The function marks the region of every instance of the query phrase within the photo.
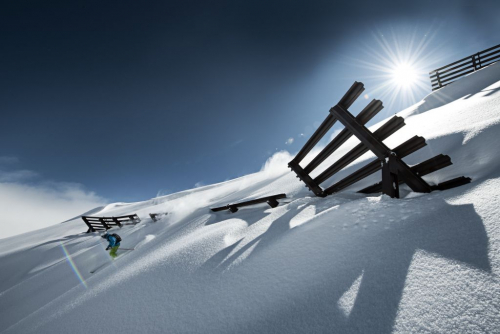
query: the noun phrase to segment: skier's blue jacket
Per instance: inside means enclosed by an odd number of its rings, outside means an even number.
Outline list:
[[[114,236],[107,234],[106,237],[106,239],[109,243],[108,247],[120,246],[120,242],[116,242],[117,240]]]

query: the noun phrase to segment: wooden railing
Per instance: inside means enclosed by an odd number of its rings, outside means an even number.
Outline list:
[[[122,226],[127,225],[136,224],[140,222],[139,217],[135,214],[133,215],[122,216],[116,217],[100,217],[82,216],[82,219],[89,228],[87,233],[99,231],[105,231],[113,227],[117,226],[121,228]]]
[[[492,64],[500,60],[500,44],[490,48],[479,52],[432,71],[429,74],[433,91],[443,87],[459,79],[464,76],[484,67]]]
[[[280,203],[276,200],[286,198],[286,194],[282,193],[284,194],[279,194],[265,197],[247,201],[233,204],[229,204],[225,206],[210,209],[214,212],[228,210],[233,213],[237,212],[239,207],[241,207],[253,205],[261,203],[266,203],[272,208],[277,207]]]
[[[165,216],[169,214],[165,212],[163,213],[149,213],[150,216],[153,222],[155,222],[159,221],[165,217]]]

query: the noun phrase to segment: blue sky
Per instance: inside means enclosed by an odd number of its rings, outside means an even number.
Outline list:
[[[382,99],[386,108],[371,122],[376,122],[420,99],[431,91],[425,72],[499,43],[498,39],[500,3],[496,1],[370,1],[362,2],[306,1],[180,1],[176,2],[122,1],[13,1],[1,4],[0,17],[0,105],[2,130],[0,134],[0,182],[65,194],[69,186],[78,193],[71,201],[83,200],[81,208],[103,202],[138,201],[164,194],[222,181],[258,171],[269,157],[281,150],[296,152],[354,81],[364,81],[367,96],[356,103],[352,109],[355,114],[372,98]],[[379,89],[388,81],[379,68],[389,66],[391,51],[408,58],[419,50],[420,55],[416,61],[426,87],[414,88],[412,98]]]

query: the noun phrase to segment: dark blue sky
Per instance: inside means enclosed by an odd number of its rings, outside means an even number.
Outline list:
[[[386,80],[364,63],[381,64],[373,52],[383,52],[382,40],[393,49],[412,40],[425,43],[423,68],[426,72],[460,58],[500,43],[499,1],[344,1],[177,1],[19,1],[2,2],[0,13],[0,125],[0,157],[16,157],[19,163],[2,168],[33,170],[40,176],[25,182],[76,182],[112,201],[135,201],[153,198],[158,191],[173,192],[194,187],[196,183],[210,184],[258,171],[268,157],[278,150],[298,151],[316,125],[356,79],[365,83],[370,98],[381,98],[371,92]],[[410,105],[408,100],[396,99],[392,105],[388,104],[376,121]],[[427,91],[420,89],[414,96],[419,100],[430,91],[430,84]],[[295,139],[291,145],[284,144],[290,137]]]

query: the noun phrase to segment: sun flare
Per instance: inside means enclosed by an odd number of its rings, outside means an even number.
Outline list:
[[[392,28],[389,33],[385,34],[380,31],[373,31],[372,39],[362,45],[360,49],[364,56],[355,59],[357,67],[362,68],[367,71],[365,82],[370,85],[370,96],[383,101],[387,111],[393,112],[401,110],[415,103],[431,91],[428,73],[440,59],[438,49],[431,47],[435,32],[430,28],[409,28],[396,30]],[[352,58],[348,59],[352,63]]]
[[[406,63],[402,63],[395,66],[392,72],[392,79],[395,83],[397,85],[401,87],[405,87],[407,88],[415,84],[418,78],[417,72],[411,65]]]

